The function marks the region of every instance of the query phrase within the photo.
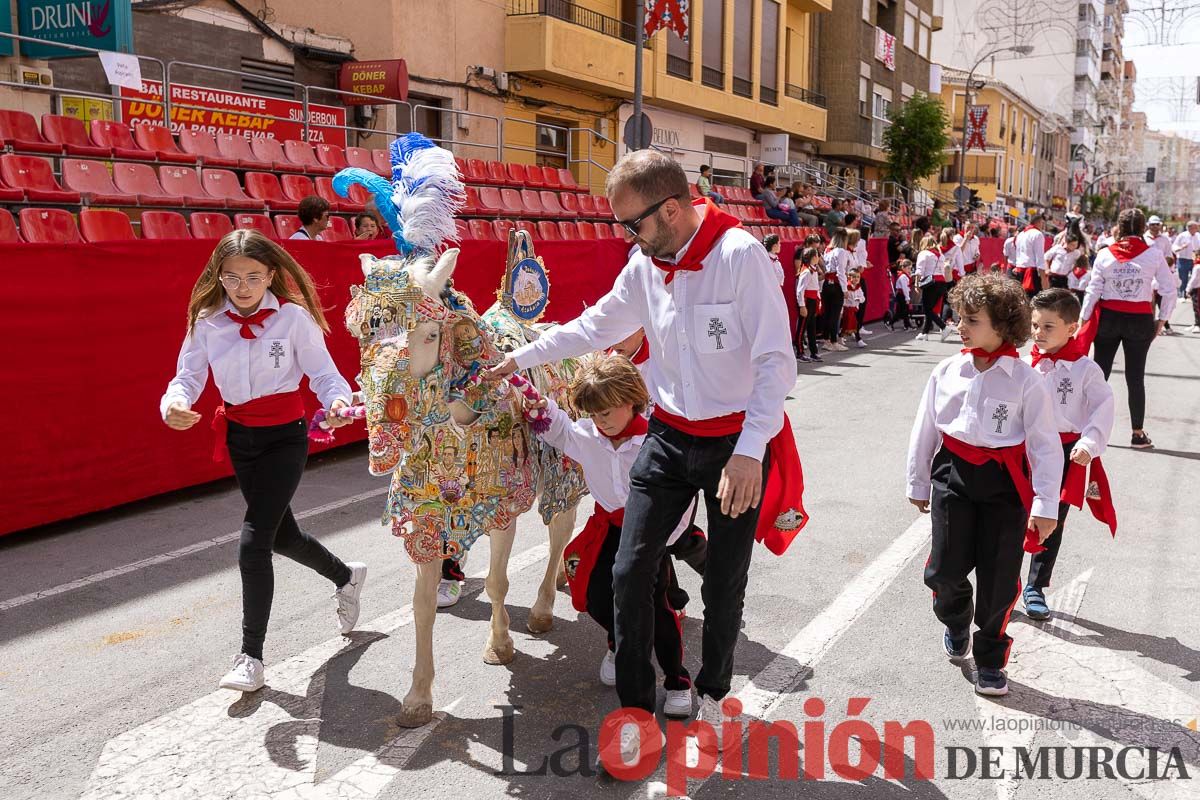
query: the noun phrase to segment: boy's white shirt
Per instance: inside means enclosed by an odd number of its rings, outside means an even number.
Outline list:
[[[1093,459],[1100,457],[1105,451],[1110,438],[1115,416],[1115,403],[1112,389],[1098,364],[1090,358],[1085,356],[1074,361],[1043,359],[1036,365],[1032,365],[1032,355],[1025,359],[1042,378],[1050,395],[1059,433],[1070,432],[1082,434],[1076,447],[1083,447]]]

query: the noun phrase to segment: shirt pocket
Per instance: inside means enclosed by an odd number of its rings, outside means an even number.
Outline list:
[[[1020,401],[994,397],[986,397],[982,405],[982,415],[979,420],[983,435],[997,437],[1009,437],[1018,424],[1020,412]]]
[[[258,360],[260,369],[264,372],[272,373],[285,371],[290,368],[293,356],[289,339],[263,339]]]
[[[692,338],[698,352],[702,354],[724,354],[733,352],[741,347],[743,337],[740,322],[735,312],[735,306],[731,302],[722,304],[698,304],[693,311],[693,321]]]

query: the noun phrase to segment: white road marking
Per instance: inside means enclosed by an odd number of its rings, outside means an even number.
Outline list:
[[[267,669],[267,688],[238,700],[239,693],[221,689],[107,741],[80,800],[146,796],[148,789],[179,799],[248,798],[287,792],[297,798],[334,796],[360,798],[375,797],[428,737],[435,724],[404,732],[331,777],[329,790],[314,786],[326,664],[336,656],[367,644],[374,634],[388,634],[413,622],[411,603],[359,627],[356,644],[339,635]],[[272,728],[286,724],[292,737],[291,764],[280,765],[266,747]],[[510,557],[509,574],[513,575],[548,558],[548,544],[542,543]],[[238,702],[258,705],[246,714],[232,713]],[[487,569],[469,576],[473,581],[486,577]]]
[[[238,540],[241,530],[198,542],[161,554],[143,559],[52,587],[23,595],[0,602],[0,612],[75,590],[142,569],[171,561]],[[341,499],[295,514],[297,520],[306,519],[385,494],[389,487],[384,486]]]

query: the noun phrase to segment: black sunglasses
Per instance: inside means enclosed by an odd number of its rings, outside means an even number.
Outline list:
[[[636,218],[628,222],[619,220],[618,223],[633,237],[639,236],[639,230],[642,223],[656,212],[668,201],[672,199],[676,199],[678,195],[673,195],[664,198],[650,206],[640,215]]]

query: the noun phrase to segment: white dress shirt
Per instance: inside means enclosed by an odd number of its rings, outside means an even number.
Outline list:
[[[1045,262],[1050,273],[1061,276],[1070,274],[1082,253],[1079,249],[1068,251],[1064,245],[1055,245],[1045,252]]]
[[[1130,302],[1152,302],[1157,287],[1165,287],[1158,293],[1162,297],[1157,319],[1168,320],[1176,304],[1175,279],[1174,272],[1168,265],[1161,249],[1151,246],[1136,257],[1126,262],[1118,261],[1110,248],[1100,251],[1095,258],[1082,309],[1081,319],[1088,320],[1101,300],[1116,300]]]
[[[834,248],[825,253],[826,275],[827,279],[831,273],[835,273],[840,284],[843,292],[847,291],[848,285],[848,272],[854,260],[854,254],[843,248]]]
[[[1045,253],[1045,235],[1043,231],[1034,227],[1030,227],[1018,234],[1015,241],[1015,266],[1019,268],[1035,268],[1042,271],[1046,268]]]
[[[1068,289],[1075,291],[1085,291],[1091,279],[1091,269],[1089,268],[1082,277],[1076,277],[1073,270],[1068,275]]]
[[[782,286],[784,282],[784,269],[778,255],[772,253],[768,253],[769,257],[770,257],[779,286]]]
[[[980,252],[979,235],[974,235],[969,239],[964,241],[963,234],[957,234],[954,238],[954,242],[960,249],[964,263],[967,264],[978,263]]]
[[[1011,265],[1015,264],[1016,252],[1016,240],[1015,235],[1007,238],[1002,246],[1002,254],[1006,262]]]
[[[860,238],[856,245],[854,253],[856,266],[860,269],[865,269],[868,264],[868,250],[866,241]]]
[[[852,308],[857,309],[865,300],[865,294],[860,285],[860,288],[851,289],[846,292],[843,304],[845,308]]]
[[[665,284],[666,273],[639,251],[633,253],[608,294],[574,320],[545,332],[540,338],[512,352],[520,369],[607,348],[643,327],[651,347],[647,384],[652,401],[668,412],[696,421],[745,411],[745,421],[734,453],[761,460],[768,442],[782,429],[784,400],[795,384],[797,373],[784,299],[775,283],[770,261],[761,244],[742,228],[728,230],[703,259],[700,271],[676,271],[671,284]]]
[[[916,272],[918,285],[923,286],[931,282],[938,276],[945,278],[942,266],[942,260],[938,253],[930,250],[924,250],[919,253],[916,260]]]
[[[160,412],[165,420],[168,407],[177,401],[190,409],[203,391],[211,368],[214,381],[225,404],[240,405],[257,398],[297,390],[303,376],[308,375],[311,389],[326,409],[339,399],[350,404],[352,390],[337,368],[327,349],[323,332],[306,309],[295,303],[280,304],[274,294],[267,290],[259,309],[278,309],[276,313],[265,319],[262,326],[251,326],[256,339],[243,339],[240,334],[241,324],[229,318],[224,311],[238,312],[228,300],[223,307],[197,321],[194,329],[184,340],[177,362],[177,372],[160,401]]]
[[[1157,237],[1153,237],[1148,231],[1144,236],[1144,240],[1153,248],[1157,249],[1168,259],[1174,258],[1173,243],[1170,237],[1164,233],[1160,233]]]
[[[1087,356],[1074,361],[1042,359],[1033,368],[1042,378],[1051,399],[1059,432],[1081,433],[1079,444],[1094,458],[1100,457],[1106,449],[1114,422],[1115,403],[1112,389],[1098,364]]]
[[[901,293],[906,301],[911,301],[911,282],[909,276],[905,273],[899,273],[895,283],[895,290]]]
[[[961,247],[956,244],[949,250],[942,254],[943,266],[949,266],[951,273],[951,280],[957,280],[965,275],[965,267],[966,261]]]
[[[549,431],[539,435],[541,439],[561,451],[580,465],[589,491],[596,502],[606,511],[612,512],[625,507],[630,491],[630,472],[644,442],[646,434],[630,437],[615,448],[610,440],[598,431],[590,419],[573,420],[548,397],[547,408],[551,423]],[[694,499],[667,541],[668,546],[674,543],[690,525],[696,501]]]
[[[1034,498],[1031,515],[1045,518],[1057,518],[1063,466],[1063,450],[1057,431],[1049,393],[1041,376],[1027,364],[1012,357],[1001,357],[989,368],[980,373],[975,367],[970,353],[961,353],[944,360],[935,367],[922,396],[910,438],[907,466],[907,497],[917,500],[930,500],[932,462],[944,433],[977,447],[996,448],[1024,444],[1031,467]]]
[[[796,300],[802,307],[806,301],[805,294],[806,291],[814,291],[819,292],[820,288],[820,281],[816,270],[804,268],[797,277],[796,288]]]
[[[1185,230],[1176,236],[1172,246],[1173,253],[1176,259],[1194,260],[1194,255],[1200,248],[1200,233],[1192,234]]]

